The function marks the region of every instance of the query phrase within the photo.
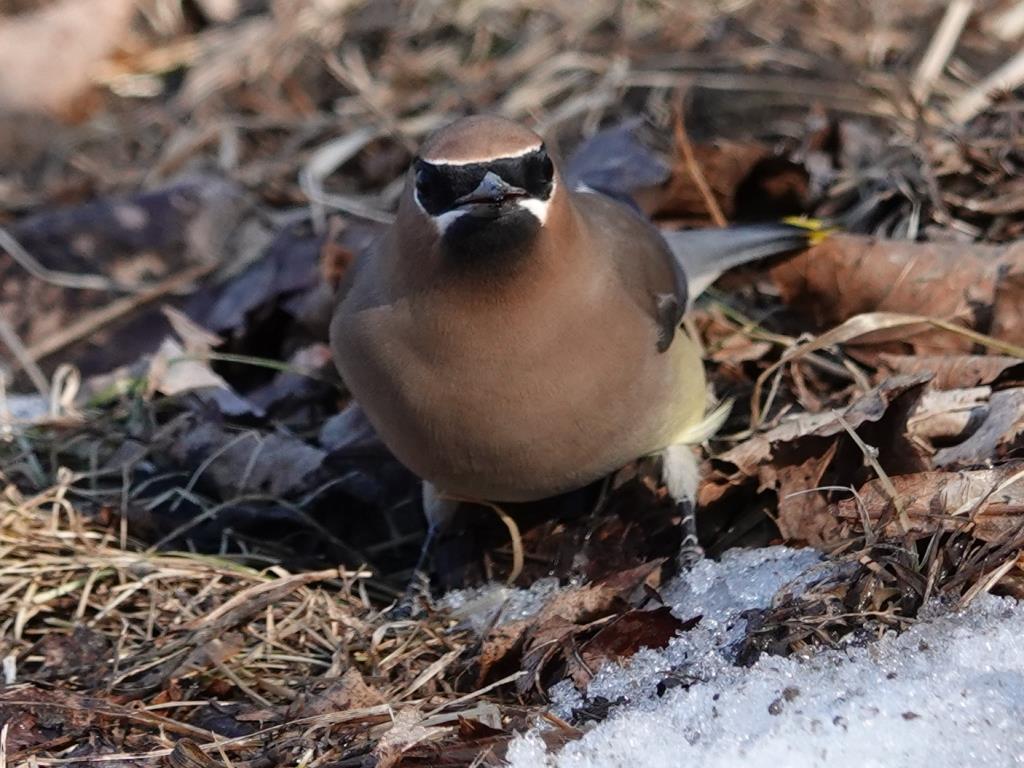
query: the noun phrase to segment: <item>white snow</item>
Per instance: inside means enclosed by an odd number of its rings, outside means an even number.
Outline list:
[[[869,645],[821,651],[806,658],[762,657],[751,669],[733,666],[729,649],[743,634],[745,610],[767,606],[780,587],[790,592],[828,568],[813,551],[777,548],[728,552],[721,562],[706,561],[666,586],[662,594],[682,619],[703,614],[701,623],[660,651],[642,651],[624,664],[602,668],[590,685],[588,695],[618,702],[609,717],[555,755],[548,752],[535,732],[518,737],[507,752],[511,768],[615,768],[687,766],[770,768],[825,766],[832,768],[1005,766],[1024,765],[1024,610],[1013,600],[982,596],[961,614],[933,605],[927,616],[901,635],[890,634]],[[554,711],[565,718],[584,701],[570,683],[564,681],[552,690]],[[522,616],[551,589],[547,583],[534,594],[517,593],[513,615]],[[480,595],[463,596],[454,599],[464,611],[489,602]],[[657,697],[656,684],[669,676],[684,682]]]
[[[480,633],[486,631],[489,627],[527,618],[539,612],[550,597],[559,590],[558,578],[543,578],[536,581],[527,589],[519,589],[497,584],[491,584],[471,589],[450,591],[441,600],[439,606],[449,611],[454,619]]]

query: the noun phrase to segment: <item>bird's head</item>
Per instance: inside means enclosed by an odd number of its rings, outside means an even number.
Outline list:
[[[531,244],[547,222],[558,182],[556,170],[541,138],[535,133],[511,121],[491,116],[478,116],[461,119],[437,132],[425,142],[412,167],[409,215],[425,218],[437,235],[443,256],[460,263],[485,261],[522,252]]]

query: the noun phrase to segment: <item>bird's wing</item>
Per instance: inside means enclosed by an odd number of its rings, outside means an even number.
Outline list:
[[[685,275],[688,288],[688,300],[690,304],[725,272],[735,267],[773,256],[809,247],[827,235],[827,231],[815,220],[791,220],[786,222],[730,226],[726,228],[660,232]]]
[[[646,258],[667,258],[672,284],[670,288],[655,286],[659,324],[663,329],[659,349],[665,349],[685,311],[723,273],[736,266],[807,247],[824,235],[822,228],[814,222],[787,222],[731,226],[727,228],[661,232],[673,258],[656,248],[646,250]],[[640,213],[633,196],[636,190],[656,186],[669,178],[669,168],[658,155],[644,144],[636,134],[643,120],[633,119],[599,132],[582,143],[566,163],[565,179],[575,191],[598,193],[628,206],[635,213]]]
[[[571,189],[598,192],[639,211],[633,194],[638,190],[657,186],[668,179],[670,170],[663,160],[640,141],[635,133],[642,124],[642,119],[636,118],[607,129],[601,130],[577,147],[566,163],[563,176]]]

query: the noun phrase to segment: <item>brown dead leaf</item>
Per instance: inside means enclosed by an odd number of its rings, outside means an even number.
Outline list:
[[[708,355],[708,359],[717,363],[729,364],[734,366],[740,363],[763,359],[772,348],[772,343],[767,341],[759,341],[744,335],[736,333],[727,338],[713,351]]]
[[[495,627],[488,634],[483,642],[479,656],[479,669],[476,686],[480,688],[488,682],[504,677],[517,667],[522,657],[523,642],[528,629],[533,623],[529,620],[520,620]]]
[[[1024,389],[1016,388],[995,392],[990,396],[981,424],[964,440],[957,444],[937,451],[933,459],[934,466],[941,468],[976,465],[1017,454],[1020,447],[1020,437],[1024,429]]]
[[[1004,246],[939,242],[923,243],[834,234],[815,247],[776,264],[770,272],[785,301],[808,312],[822,328],[835,325],[858,314],[876,312],[897,312],[956,322],[1014,344],[1024,341],[1024,241]],[[948,332],[926,331],[907,337],[905,333],[874,337],[874,342],[887,341],[894,351],[909,350],[919,353],[971,350],[972,341]]]
[[[288,708],[286,717],[290,720],[297,718],[318,716],[332,712],[368,708],[385,703],[385,697],[378,691],[367,685],[361,673],[356,668],[350,668],[339,678],[332,681],[322,690],[303,692]]]
[[[528,673],[516,681],[519,692],[524,694],[543,685],[543,681],[555,667],[561,668],[575,651],[576,641],[582,642],[593,633],[606,624],[609,617],[627,613],[649,596],[651,589],[657,586],[663,560],[657,560],[614,574],[599,582],[565,589],[553,595],[537,615],[531,618],[495,627],[484,639],[479,657],[477,687],[499,678],[520,667]]]
[[[925,392],[907,420],[907,437],[924,446],[930,455],[935,453],[937,445],[952,445],[966,440],[989,415],[989,399],[993,393],[990,387],[973,387],[965,389],[929,390]]]
[[[713,144],[693,145],[694,160],[726,218],[730,220],[767,220],[800,213],[806,209],[809,176],[802,166],[774,153],[770,146],[755,142],[719,141]],[[680,156],[675,162],[668,181],[659,187],[640,191],[636,195],[640,207],[653,218],[703,224],[711,222],[707,203],[694,181],[692,167]]]
[[[57,748],[74,744],[88,728],[96,727],[97,721],[104,720],[103,701],[64,690],[55,690],[22,684],[0,688],[0,730],[6,727],[7,733],[6,747],[12,755],[14,765],[20,765],[19,751],[49,745]]]
[[[568,671],[578,689],[584,690],[601,664],[612,661],[618,662],[627,659],[643,648],[656,649],[664,648],[679,632],[690,630],[699,623],[700,617],[684,621],[673,615],[669,607],[664,606],[651,610],[632,610],[619,616],[603,626],[593,638],[582,645],[579,653],[568,658]]]
[[[949,390],[1020,382],[1024,383],[1024,361],[1014,357],[994,355],[956,355],[950,354],[938,356],[900,355],[881,353],[878,357],[878,361],[883,370],[879,372],[879,379],[892,374],[931,373],[931,389]]]
[[[931,391],[925,393],[907,421],[907,434],[918,444],[924,447],[931,456],[931,464],[937,468],[971,467],[995,460],[1019,457],[1022,446],[1021,435],[1024,431],[1024,388],[1018,387],[994,391],[988,385],[967,388]]]
[[[401,764],[403,754],[413,748],[439,740],[445,732],[444,728],[423,725],[424,714],[414,707],[408,707],[397,712],[390,727],[379,740],[373,751],[377,761],[373,764],[379,768],[395,768]]]
[[[764,433],[757,434],[730,450],[715,457],[715,463],[726,462],[733,465],[744,475],[754,475],[759,465],[772,459],[777,447],[807,437],[831,437],[846,431],[832,411],[812,414],[801,414],[785,420],[778,426]],[[867,422],[876,422],[882,418],[891,404],[903,395],[920,390],[930,377],[924,374],[891,377],[842,411],[843,419],[855,429]]]
[[[789,542],[803,542],[815,547],[826,548],[836,539],[840,526],[830,512],[828,503],[823,495],[815,490],[821,485],[822,478],[836,455],[839,443],[832,443],[822,455],[810,457],[802,463],[785,466],[775,472],[778,497],[778,515],[776,521],[783,539]]]
[[[953,531],[971,528],[972,535],[987,542],[1001,543],[1009,536],[1019,532],[1024,521],[1024,481],[1018,476],[1024,467],[1019,461],[993,469],[954,472],[932,471],[891,478],[910,524],[910,535],[919,538],[941,531]],[[858,489],[856,498],[842,500],[833,506],[834,515],[857,527],[864,514],[873,524],[892,516],[892,499],[880,481],[874,479]],[[898,536],[901,530],[899,522],[892,520],[875,530],[875,534]]]
[[[546,621],[561,618],[577,624],[586,623],[610,614],[617,606],[624,606],[637,589],[646,585],[652,588],[657,588],[662,560],[656,560],[633,568],[613,574],[599,582],[562,591],[554,595],[538,615],[535,624],[542,624]]]
[[[535,690],[543,693],[545,688],[544,678],[550,676],[558,676],[557,672],[551,672],[557,660],[564,662],[576,652],[575,636],[587,628],[559,616],[550,616],[530,629],[525,641],[522,659],[522,671],[526,673],[516,681],[517,691],[521,696]]]
[[[865,457],[846,432],[849,425],[866,443],[878,449],[878,461],[885,470],[894,474],[925,470],[929,466],[921,450],[907,436],[907,421],[928,380],[927,373],[892,377],[841,411],[794,415],[767,432],[756,434],[733,448],[711,459],[711,471],[707,472],[698,493],[699,504],[709,516],[729,517],[736,514],[736,498],[749,500],[766,491],[773,492],[778,500],[778,527],[785,540],[827,547],[839,532],[826,498],[831,491],[813,492],[818,486],[847,486],[864,481]]]
[[[71,635],[52,633],[44,635],[28,655],[43,655],[42,669],[32,678],[42,680],[68,680],[75,677],[81,678],[85,684],[95,683],[109,674],[112,650],[111,640],[104,635],[84,626],[76,626]]]

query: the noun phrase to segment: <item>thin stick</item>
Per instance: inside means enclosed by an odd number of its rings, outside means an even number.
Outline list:
[[[507,584],[512,585],[522,572],[524,564],[524,550],[521,535],[518,526],[511,516],[506,513],[502,508],[495,504],[487,502],[485,504],[491,508],[507,528],[510,536],[512,549],[513,559],[512,569],[506,580]]]
[[[103,327],[140,308],[178,290],[216,270],[220,264],[211,262],[193,266],[154,285],[134,295],[117,300],[102,308],[86,315],[69,325],[62,331],[28,348],[28,353],[33,360],[41,360],[94,333]]]
[[[982,26],[985,32],[1005,42],[1012,42],[1024,34],[1024,2],[1019,1],[1002,11],[987,15],[982,22]]]
[[[970,91],[955,101],[949,109],[950,118],[955,124],[963,125],[984,110],[991,103],[993,94],[1001,92],[1014,90],[1024,82],[1024,49],[1014,56]]]
[[[442,494],[443,498],[457,502],[475,504],[489,508],[495,513],[506,527],[509,533],[511,542],[513,559],[512,569],[505,582],[510,585],[514,583],[523,570],[525,559],[521,534],[518,526],[513,518],[499,506],[492,502],[473,498],[447,494]]]
[[[723,227],[727,226],[727,221],[695,156],[692,144],[687,134],[682,108],[677,108],[675,116],[674,137],[677,147],[682,153],[691,177],[703,198],[709,214],[716,226]]]
[[[930,95],[935,82],[941,74],[958,42],[963,29],[974,8],[974,0],[953,0],[947,7],[946,12],[930,42],[929,46],[921,60],[912,81],[911,92],[918,104],[924,104]]]
[[[48,381],[30,351],[22,341],[9,321],[0,314],[0,340],[10,351],[20,366],[29,377],[38,391],[46,400],[50,400],[50,389]]]
[[[0,247],[10,255],[13,260],[32,276],[42,281],[63,287],[78,289],[108,291],[114,290],[123,291],[134,289],[116,283],[105,276],[93,274],[81,274],[49,269],[28,252],[6,229],[0,226]]]
[[[833,411],[834,415],[849,436],[861,451],[865,459],[875,472],[890,498],[898,514],[900,523],[904,533],[910,532],[910,523],[902,499],[891,479],[882,467],[878,459],[878,453],[877,449],[866,444],[840,412]]]

